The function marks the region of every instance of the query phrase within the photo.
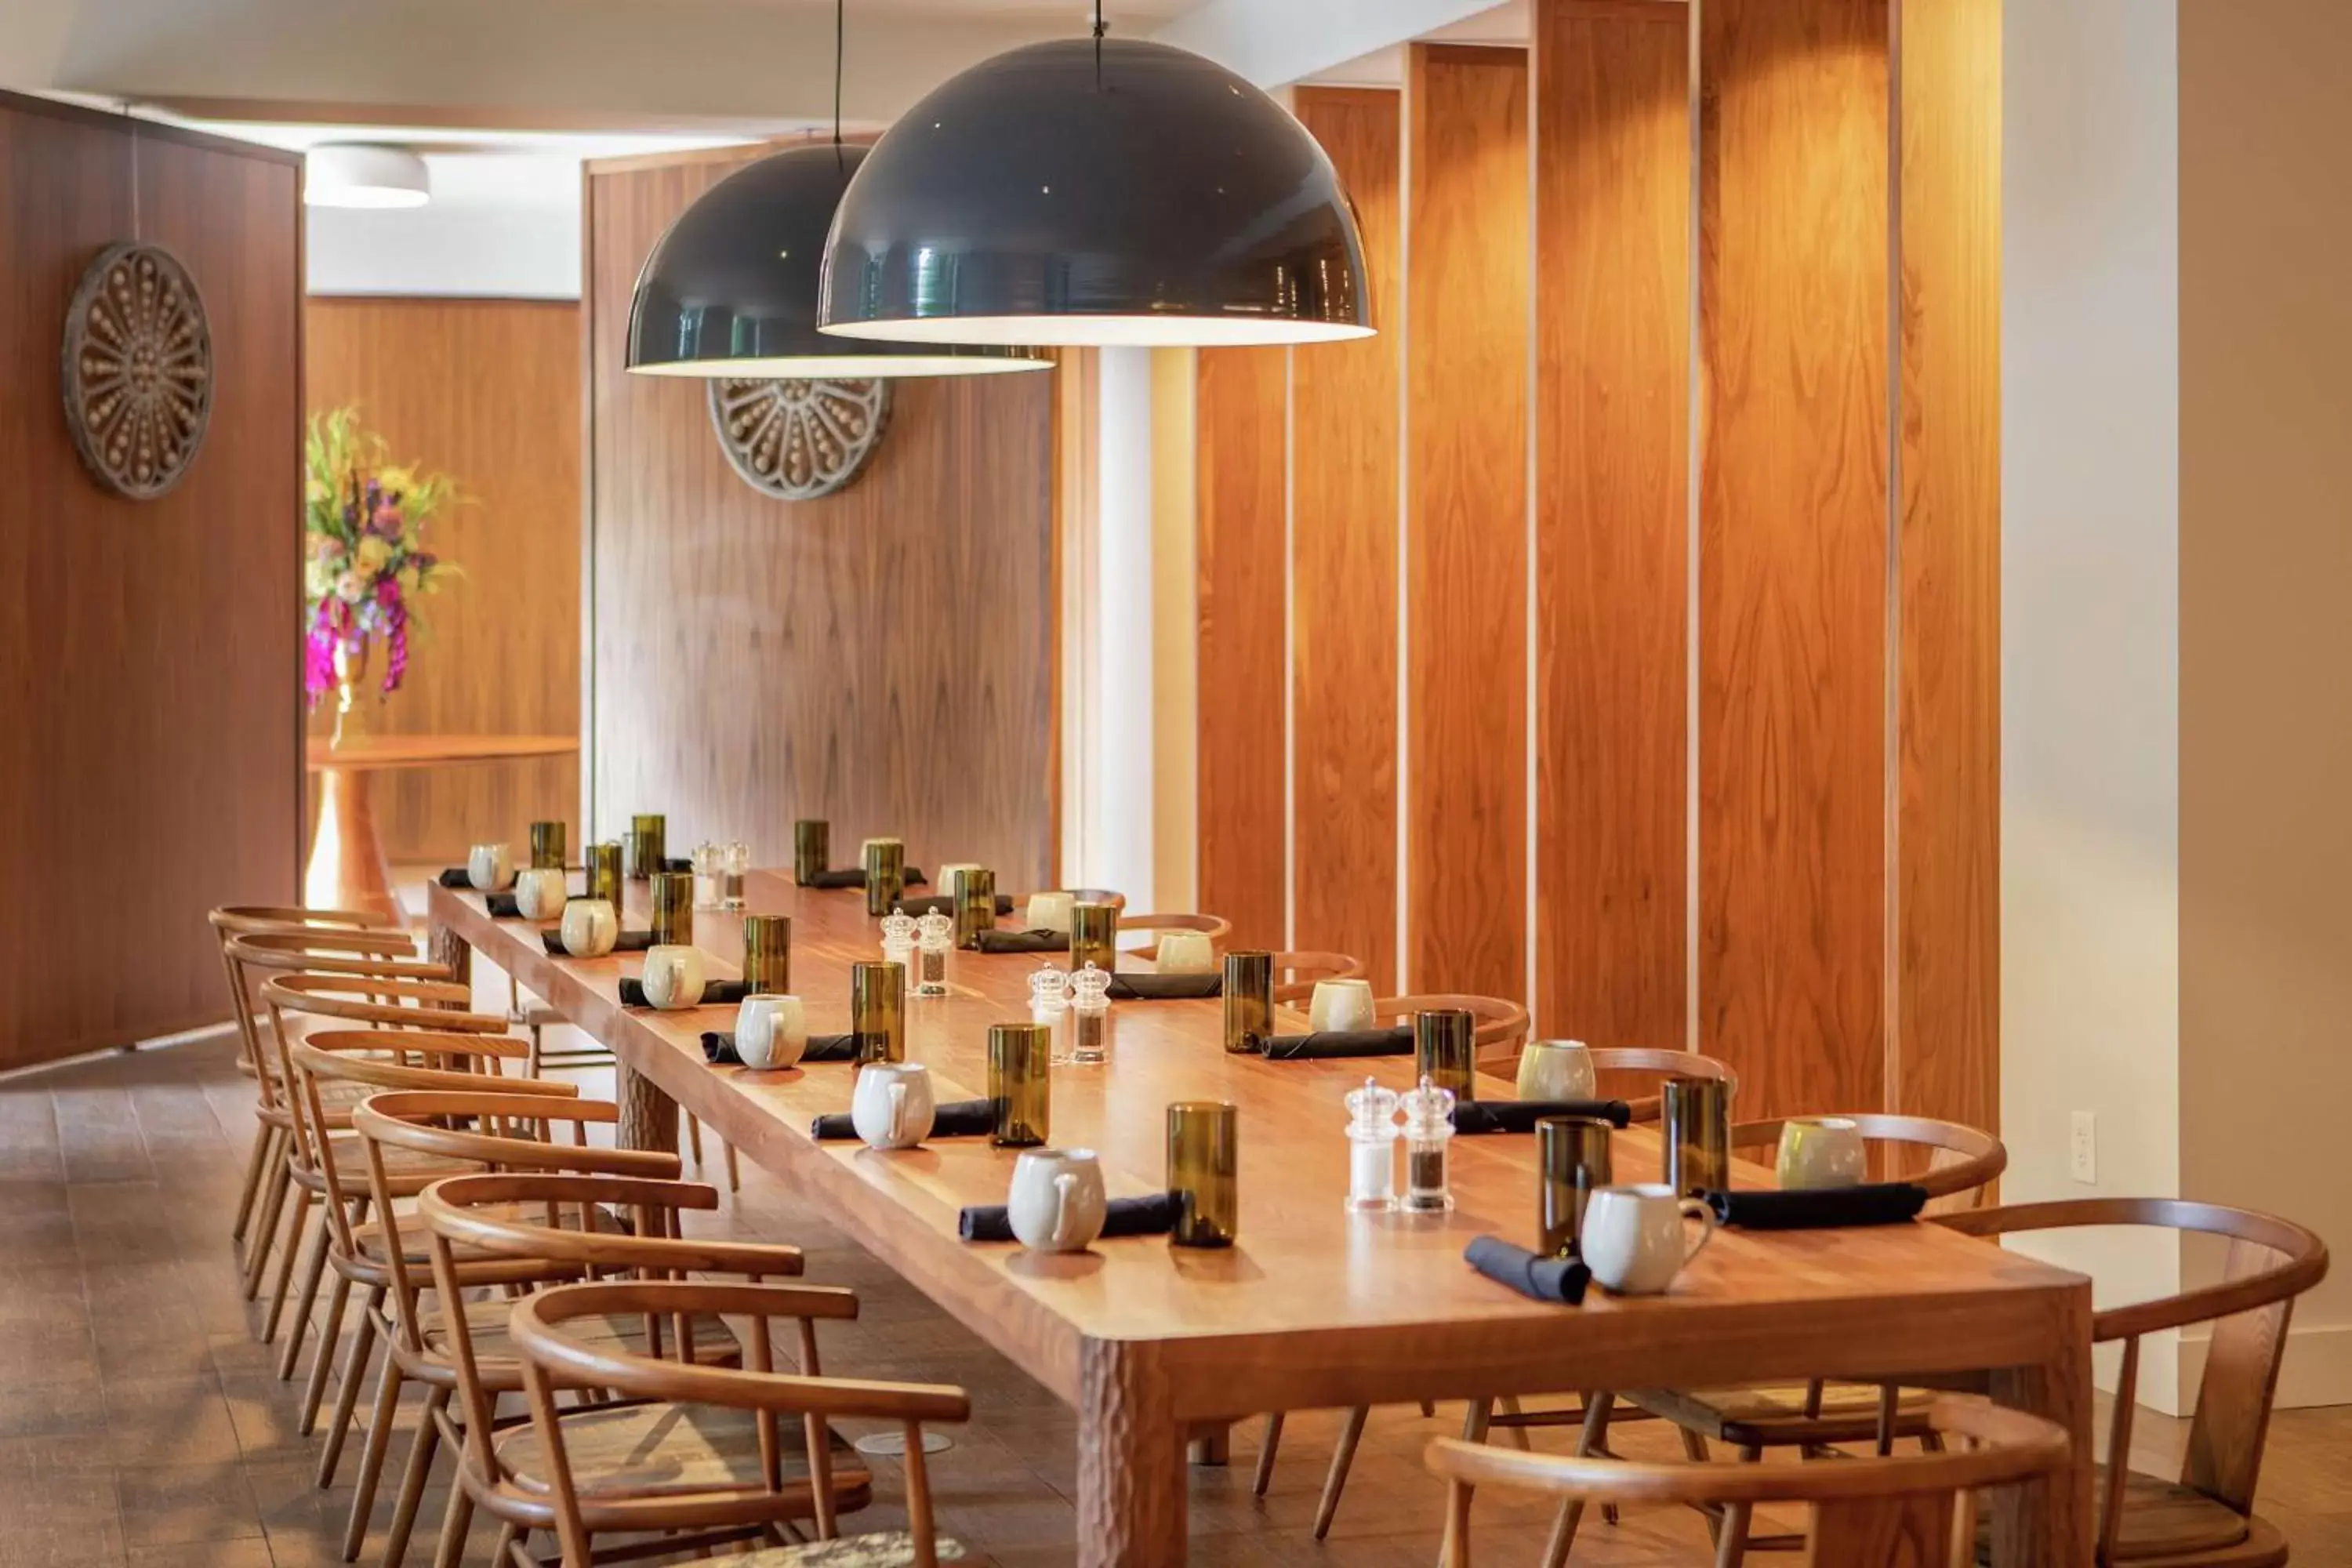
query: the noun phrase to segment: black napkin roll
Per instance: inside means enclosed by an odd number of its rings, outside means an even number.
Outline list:
[[[1580,1260],[1543,1257],[1488,1235],[1475,1237],[1465,1249],[1464,1259],[1474,1270],[1533,1300],[1573,1306],[1580,1305],[1590,1281],[1590,1271]]]
[[[956,899],[951,895],[942,894],[919,898],[902,899],[894,908],[910,917],[917,918],[934,912],[952,916],[955,912]],[[1011,913],[1014,905],[1011,895],[999,894],[994,897],[994,912],[1000,916]]]
[[[1112,1199],[1108,1203],[1102,1237],[1161,1235],[1171,1231],[1177,1214],[1176,1201],[1165,1193],[1146,1196]],[[960,1237],[966,1242],[1009,1242],[1016,1239],[1009,1222],[1009,1209],[1004,1205],[977,1205],[962,1208],[960,1216]]]
[[[743,1066],[735,1046],[735,1035],[731,1032],[706,1031],[701,1034],[700,1040],[708,1062],[713,1065]]]
[[[438,885],[446,889],[463,890],[471,890],[472,886],[467,869],[464,868],[451,868],[441,870],[436,879]]]
[[[1118,973],[1111,980],[1105,994],[1111,999],[1138,1000],[1215,998],[1223,995],[1223,975],[1217,972],[1184,973]]]
[[[752,993],[748,982],[737,981],[707,981],[698,1005],[734,1005]],[[619,1002],[625,1007],[650,1007],[640,981],[624,978],[619,984]]]
[[[991,1133],[996,1125],[993,1102],[984,1099],[938,1103],[930,1138],[976,1136]],[[812,1125],[812,1137],[820,1141],[855,1140],[858,1135],[850,1113],[834,1113],[817,1116]]]
[[[1806,1190],[1718,1191],[1704,1194],[1720,1223],[1749,1229],[1804,1229],[1890,1225],[1911,1221],[1919,1215],[1929,1195],[1922,1186],[1904,1183],[1881,1183],[1840,1188]]]
[[[614,952],[649,951],[655,944],[652,931],[623,930],[617,934]],[[560,957],[572,956],[562,942],[560,927],[549,929],[542,932],[543,944],[549,955]]]
[[[855,1058],[852,1038],[849,1035],[809,1036],[800,1062],[847,1061]],[[742,1062],[736,1049],[735,1036],[732,1032],[705,1031],[700,1037],[707,1061],[714,1065],[742,1066]]]
[[[488,894],[486,898],[486,911],[492,919],[513,920],[521,918],[517,897],[509,892]]]
[[[817,873],[802,886],[814,889],[863,889],[866,886],[865,869],[861,867],[843,869],[830,869]],[[919,868],[908,867],[903,869],[902,883],[906,886],[928,886],[926,877]]]
[[[855,1037],[850,1033],[825,1035],[812,1035],[807,1037],[801,1060],[804,1063],[836,1063],[856,1061],[856,1053]]]
[[[1069,933],[1048,931],[1009,931],[993,930],[978,932],[976,936],[977,951],[983,953],[1036,953],[1068,951]]]
[[[1574,1116],[1603,1119],[1621,1129],[1630,1125],[1630,1106],[1620,1100],[1457,1101],[1452,1120],[1456,1134],[1532,1133],[1537,1121],[1551,1117]]]
[[[1270,1060],[1315,1059],[1412,1055],[1414,1048],[1413,1030],[1409,1025],[1382,1029],[1349,1031],[1325,1030],[1300,1035],[1272,1037],[1265,1055]]]

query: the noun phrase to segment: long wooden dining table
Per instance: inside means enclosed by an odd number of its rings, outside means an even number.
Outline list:
[[[731,1007],[664,1013],[620,1006],[617,982],[638,972],[641,954],[583,961],[550,956],[539,923],[489,918],[480,894],[433,886],[426,909],[435,952],[461,966],[477,952],[615,1056],[625,1142],[675,1149],[679,1104],[1070,1405],[1079,1416],[1077,1560],[1091,1568],[1177,1568],[1186,1553],[1185,1442],[1191,1433],[1270,1410],[1790,1379],[1991,1372],[1994,1397],[2059,1422],[2075,1444],[2070,1470],[1991,1500],[1996,1563],[2089,1564],[2093,1486],[2090,1284],[2084,1278],[1931,1225],[1769,1233],[1723,1229],[1663,1298],[1618,1298],[1595,1289],[1579,1309],[1530,1300],[1466,1268],[1462,1248],[1482,1232],[1531,1246],[1538,1224],[1531,1137],[1458,1137],[1451,1146],[1454,1211],[1441,1215],[1349,1214],[1343,1092],[1369,1077],[1405,1088],[1409,1059],[1274,1060],[1223,1052],[1217,1001],[1115,1003],[1108,1063],[1053,1071],[1051,1141],[1098,1152],[1113,1197],[1164,1189],[1164,1107],[1178,1100],[1226,1100],[1239,1107],[1241,1216],[1236,1245],[1222,1251],[1177,1248],[1164,1237],[1104,1239],[1082,1254],[1051,1255],[958,1238],[963,1206],[1003,1202],[1014,1155],[982,1138],[942,1139],[895,1153],[812,1139],[813,1118],[849,1108],[855,1068],[828,1063],[763,1072],[707,1064],[699,1035],[733,1026]],[[986,1026],[1028,1016],[1027,978],[1038,957],[955,952],[947,996],[907,999],[907,1058],[929,1066],[940,1100],[984,1096]],[[748,911],[793,917],[792,977],[813,1033],[848,1028],[848,965],[879,956],[878,931],[857,891],[801,890],[782,872],[747,879]],[[740,920],[697,910],[693,935],[715,979],[740,975]],[[1660,1154],[1654,1131],[1637,1125],[1614,1139],[1618,1180],[1654,1179]]]

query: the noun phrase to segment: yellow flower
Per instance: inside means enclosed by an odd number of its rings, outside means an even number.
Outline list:
[[[392,554],[391,542],[379,536],[370,535],[360,541],[357,554],[357,563],[362,572],[372,574],[380,570]]]
[[[405,495],[415,487],[412,472],[406,467],[387,467],[380,471],[378,478],[383,489],[389,493]]]
[[[331,498],[331,490],[325,482],[316,478],[311,478],[306,483],[306,500],[311,504],[325,502]]]

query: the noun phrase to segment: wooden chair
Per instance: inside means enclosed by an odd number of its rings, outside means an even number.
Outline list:
[[[484,1285],[513,1289],[577,1272],[542,1258],[464,1250],[446,1291],[433,1282],[429,1226],[419,1215],[399,1215],[394,1203],[448,1175],[508,1171],[585,1173],[675,1180],[679,1169],[676,1154],[592,1145],[587,1136],[592,1126],[618,1127],[619,1107],[612,1102],[508,1093],[503,1085],[492,1089],[379,1092],[353,1110],[375,1221],[351,1233],[358,1254],[379,1268],[383,1292],[371,1291],[371,1305],[353,1354],[352,1390],[364,1373],[363,1346],[381,1337],[387,1348],[344,1542],[346,1561],[354,1560],[369,1522],[404,1381],[423,1384],[427,1400],[410,1448],[383,1561],[390,1566],[402,1562],[458,1376],[447,1352],[447,1329],[467,1315],[463,1291]],[[438,1310],[428,1314],[421,1297],[432,1288]]]
[[[1042,889],[1038,891],[1061,891],[1069,893],[1075,901],[1108,903],[1124,914],[1127,901],[1123,894],[1110,889],[1075,888],[1071,889]],[[1017,911],[1024,910],[1029,895],[1014,893],[1012,897],[1013,909]]]
[[[623,1177],[510,1173],[452,1177],[428,1187],[417,1205],[430,1235],[436,1297],[444,1303],[458,1297],[458,1250],[537,1260],[593,1277],[683,1280],[688,1270],[730,1275],[755,1283],[800,1275],[804,1258],[796,1247],[682,1237],[678,1218],[685,1210],[715,1210],[719,1194],[706,1184]],[[549,1527],[543,1498],[518,1514],[498,1487],[499,1398],[523,1387],[509,1333],[510,1317],[505,1303],[478,1303],[453,1315],[443,1309],[426,1316],[424,1338],[455,1365],[462,1432],[443,1415],[443,1438],[458,1457],[459,1472],[443,1523],[438,1563],[456,1563],[478,1504],[487,1506],[510,1533]],[[740,1345],[720,1320],[707,1314],[674,1319],[653,1314],[576,1320],[574,1329],[602,1347],[709,1365],[740,1364]],[[620,1213],[625,1234],[593,1222],[604,1208]],[[804,1338],[801,1353],[814,1365],[814,1339]],[[614,1417],[610,1425],[643,1424],[642,1416]]]
[[[1800,1502],[1811,1508],[1805,1563],[1823,1568],[1920,1568],[1960,1563],[1973,1535],[1973,1492],[2053,1477],[2068,1462],[2071,1443],[2063,1430],[2046,1419],[1982,1403],[1947,1398],[1928,1408],[1929,1429],[1954,1442],[1951,1449],[1916,1457],[1863,1458],[1834,1464],[1775,1466],[1664,1465],[1548,1456],[1450,1439],[1434,1440],[1424,1456],[1427,1467],[1449,1483],[1441,1560],[1445,1568],[1469,1568],[1469,1510],[1475,1486],[1491,1485],[1536,1491],[1562,1499],[1562,1518],[1572,1519],[1590,1501],[1622,1500],[1721,1508]]]
[[[1317,952],[1287,952],[1275,955],[1276,983],[1273,998],[1278,1005],[1310,1000],[1318,980],[1360,979],[1366,973],[1366,965],[1360,960],[1341,953]]]
[[[796,1286],[637,1282],[560,1285],[517,1302],[509,1335],[522,1360],[534,1425],[497,1445],[500,1495],[551,1515],[565,1568],[614,1560],[629,1547],[599,1552],[598,1538],[626,1532],[680,1531],[662,1549],[698,1552],[734,1541],[772,1543],[730,1561],[754,1568],[793,1568],[819,1562],[869,1568],[927,1568],[964,1556],[961,1547],[938,1537],[923,1452],[923,1424],[969,1420],[970,1397],[960,1388],[823,1376],[806,1352],[798,1375],[772,1370],[769,1325],[789,1320],[810,1346],[815,1321],[854,1315],[856,1299],[846,1291]],[[681,1364],[611,1349],[578,1335],[572,1325],[620,1314],[723,1314],[751,1319],[748,1369]],[[862,1466],[830,1434],[828,1421],[838,1416],[894,1421],[904,1430],[907,1531],[837,1542],[837,1513],[864,1505],[871,1487]],[[697,1463],[672,1476],[616,1451],[604,1435],[625,1420],[642,1426],[647,1411],[693,1436]],[[555,1395],[564,1390],[610,1390],[622,1405],[560,1411]],[[534,1563],[519,1539],[501,1542],[500,1568]],[[781,1527],[800,1519],[813,1521],[814,1544],[791,1544]],[[782,1419],[798,1415],[803,1434],[796,1453],[785,1438]]]
[[[1523,1004],[1501,998],[1456,994],[1418,994],[1376,998],[1373,1004],[1375,1018],[1395,1024],[1410,1024],[1415,1013],[1454,1009],[1471,1011],[1475,1020],[1475,1040],[1481,1061],[1514,1059],[1528,1037],[1528,1014]]]
[[[1129,914],[1122,911],[1118,921],[1118,936],[1123,939],[1133,933],[1147,934],[1152,940],[1138,947],[1121,949],[1125,952],[1156,954],[1159,936],[1170,931],[1198,931],[1207,934],[1213,949],[1221,955],[1231,927],[1230,921],[1214,915],[1192,913],[1160,913]]]
[[[1727,1064],[1691,1050],[1647,1047],[1603,1047],[1590,1049],[1600,1089],[1606,1096],[1626,1100],[1633,1121],[1655,1121],[1663,1113],[1657,1081],[1673,1076],[1726,1079],[1737,1086],[1737,1075]]]
[[[2183,1199],[2083,1199],[2010,1206],[1943,1215],[1939,1224],[1983,1238],[2084,1226],[2146,1226],[2225,1238],[2229,1244],[2219,1282],[2165,1298],[2096,1312],[2092,1322],[2095,1343],[2122,1343],[2122,1358],[2098,1493],[2097,1563],[2141,1568],[2273,1568],[2288,1561],[2288,1544],[2276,1528],[2252,1511],[2294,1299],[2325,1279],[2329,1260],[2322,1239],[2301,1226],[2254,1212]],[[2202,1323],[2212,1325],[2181,1473],[2174,1479],[2128,1469],[2141,1339],[2149,1333]]]

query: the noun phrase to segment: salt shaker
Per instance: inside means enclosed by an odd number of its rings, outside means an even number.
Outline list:
[[[1066,971],[1045,964],[1028,976],[1032,1001],[1032,1022],[1046,1026],[1051,1033],[1051,1061],[1058,1066],[1068,1059],[1070,1049],[1071,1020],[1069,1016],[1067,989],[1070,978]]]
[[[1448,1167],[1449,1143],[1454,1133],[1452,1120],[1456,1096],[1424,1075],[1418,1088],[1400,1097],[1404,1118],[1403,1135],[1407,1149],[1407,1183],[1402,1208],[1414,1212],[1442,1212],[1453,1209]]]
[[[693,906],[699,910],[713,910],[720,908],[721,851],[719,846],[706,841],[697,846],[691,855],[693,879]]]
[[[883,960],[898,963],[909,973],[914,970],[913,954],[917,939],[915,920],[895,908],[891,913],[882,918],[880,924]]]
[[[934,996],[948,994],[946,977],[949,952],[953,943],[954,921],[947,914],[932,910],[915,921],[919,950],[916,992],[917,995]]]
[[[1395,1142],[1399,1134],[1395,1118],[1401,1097],[1368,1076],[1362,1087],[1344,1096],[1349,1116],[1346,1132],[1350,1142],[1349,1188],[1345,1206],[1352,1212],[1384,1212],[1396,1207],[1393,1174]]]
[[[1111,975],[1090,962],[1070,976],[1072,1043],[1069,1058],[1073,1064],[1097,1065],[1107,1059],[1109,1006],[1107,993]]]

